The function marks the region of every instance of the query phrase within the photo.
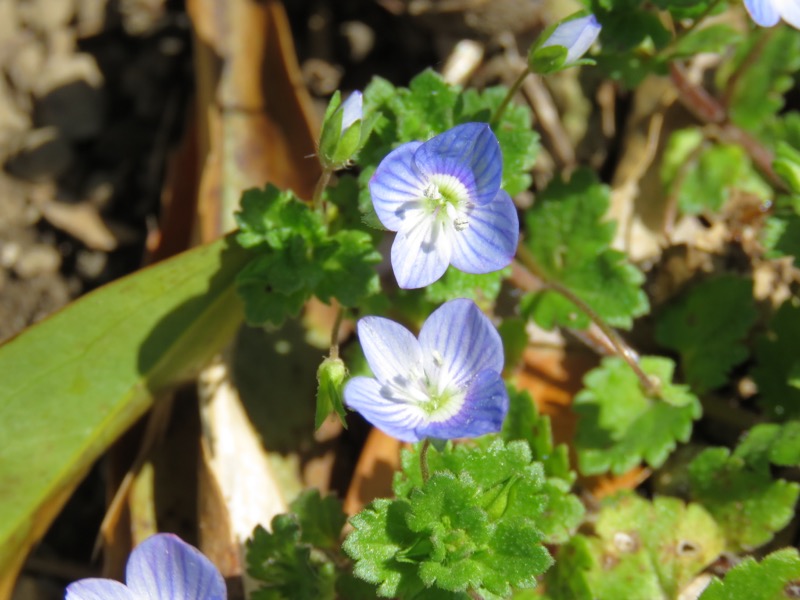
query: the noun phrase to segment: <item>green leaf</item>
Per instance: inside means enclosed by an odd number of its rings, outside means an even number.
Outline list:
[[[661,345],[679,352],[684,378],[699,393],[722,386],[727,382],[730,370],[748,358],[749,352],[744,342],[757,317],[751,281],[732,275],[724,275],[700,283],[692,287],[671,303],[656,318],[655,338]]]
[[[280,514],[272,519],[270,533],[260,526],[256,527],[252,537],[247,543],[247,571],[250,576],[262,583],[262,587],[251,596],[257,600],[334,600],[335,567],[322,553],[312,554],[311,546],[301,543],[301,528],[296,516],[292,514]]]
[[[558,282],[584,301],[602,318],[615,327],[630,328],[634,318],[649,311],[648,299],[640,287],[645,277],[636,267],[628,263],[624,254],[610,248],[616,226],[613,222],[602,221],[610,203],[607,188],[599,184],[591,171],[581,170],[574,174],[568,183],[552,182],[525,216],[527,231],[524,243],[535,261],[537,274],[547,281]],[[548,290],[527,295],[520,306],[523,313],[544,328],[551,329],[555,326],[587,328],[591,320],[571,302],[555,292]]]
[[[533,460],[542,462],[547,476],[561,479],[570,484],[574,483],[576,475],[570,468],[569,464],[568,447],[564,444],[555,445],[553,441],[550,418],[546,415],[539,415],[533,400],[527,391],[519,391],[508,385],[510,403],[508,413],[504,422],[501,434],[504,441],[525,440],[531,448]]]
[[[736,53],[732,60],[717,72],[718,86],[721,90],[732,84],[733,89],[728,94],[729,99],[728,110],[732,122],[754,133],[760,133],[766,129],[784,105],[783,94],[792,87],[794,75],[800,68],[800,33],[788,27],[781,27],[774,29],[761,29],[746,38],[736,48]]]
[[[736,454],[743,457],[747,457],[748,462],[766,469],[768,464],[791,467],[800,465],[800,421],[790,421],[782,424],[760,424],[755,426],[747,433],[745,439],[737,446]]]
[[[347,429],[346,416],[343,400],[343,389],[347,371],[345,364],[340,358],[326,357],[320,365],[317,372],[317,379],[318,383],[316,401],[315,429],[318,429],[331,414],[336,414],[343,426]]]
[[[723,23],[719,23],[695,29],[688,34],[680,38],[674,45],[669,55],[671,60],[686,58],[691,58],[700,53],[723,53],[728,47],[740,42],[743,36],[729,25]]]
[[[354,230],[340,230],[327,242],[319,245],[314,252],[314,261],[320,272],[312,290],[322,301],[328,303],[334,296],[344,307],[357,307],[369,296],[380,292],[380,283],[375,267],[382,259],[381,254],[375,249],[371,236],[365,232]]]
[[[585,388],[574,399],[574,409],[580,416],[575,442],[581,472],[589,475],[610,471],[618,475],[634,467],[644,460],[653,468],[662,466],[678,441],[686,442],[691,435],[693,421],[701,416],[700,402],[684,385],[672,384],[673,362],[663,357],[642,357],[639,362],[641,368],[648,376],[657,378],[660,383],[661,397],[657,399],[648,397],[640,385],[640,381],[629,365],[619,357],[606,357],[600,366],[588,372],[584,378]]]
[[[726,574],[723,581],[715,577],[701,595],[700,600],[782,600],[798,596],[800,583],[800,557],[796,548],[784,548],[768,555],[759,564],[753,557],[747,557]]]
[[[773,212],[768,218],[762,236],[762,240],[766,250],[765,254],[767,258],[778,258],[786,256],[794,257],[794,267],[800,267],[800,195],[790,196],[777,196]]]
[[[571,535],[581,522],[584,511],[578,499],[569,492],[570,483],[559,477],[545,478],[543,465],[533,460],[531,447],[527,442],[520,440],[505,444],[499,439],[490,440],[488,435],[483,440],[486,447],[472,447],[447,445],[442,453],[430,448],[428,455],[429,472],[448,472],[457,476],[467,474],[479,487],[478,493],[484,500],[484,507],[493,515],[496,510],[507,516],[517,515],[534,521],[538,530],[544,534],[546,543],[561,543]],[[395,476],[394,489],[397,496],[408,496],[415,489],[423,485],[417,448],[403,452],[401,456],[403,471]]]
[[[794,515],[794,507],[800,491],[800,485],[782,480],[773,480],[768,468],[737,450],[732,456],[728,448],[709,448],[696,457],[689,466],[689,473],[693,498],[705,506],[724,530],[728,546],[732,551],[751,550],[769,542],[775,533],[787,525]]]
[[[295,238],[300,237],[310,244],[323,237],[324,231],[320,216],[314,212],[290,190],[281,191],[270,183],[263,189],[249,189],[242,194],[241,209],[235,214],[240,230],[235,238],[244,247],[249,248],[264,244],[275,250],[284,250]]]
[[[722,537],[713,519],[699,504],[686,504],[677,498],[657,497],[651,503],[630,492],[612,498],[604,504],[597,518],[594,536],[578,534],[558,551],[555,568],[546,575],[547,589],[552,598],[573,598],[603,600],[643,600],[677,598],[681,589],[718,557],[723,548]]]
[[[346,517],[342,509],[342,502],[332,495],[328,495],[323,498],[318,489],[304,490],[290,505],[291,512],[297,516],[300,528],[300,540],[315,547],[333,550],[338,550],[341,533],[346,521]]]
[[[756,365],[751,373],[758,387],[760,404],[774,420],[800,419],[800,389],[791,383],[800,362],[800,353],[797,342],[800,337],[800,306],[796,298],[790,298],[780,307],[771,320],[768,332],[758,340],[755,353]]]
[[[8,574],[24,558],[28,547],[42,536],[68,496],[98,457],[150,407],[153,398],[172,385],[190,377],[230,339],[242,320],[241,306],[233,291],[233,277],[249,257],[229,237],[180,255],[119,280],[89,294],[0,347],[0,371],[4,376],[0,395],[0,440],[0,490],[0,556],[0,572]]]

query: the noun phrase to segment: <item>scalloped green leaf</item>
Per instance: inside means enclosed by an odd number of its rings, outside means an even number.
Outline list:
[[[800,596],[800,556],[796,548],[785,548],[767,555],[760,563],[751,557],[747,557],[727,573],[722,581],[715,577],[701,595],[699,600],[784,600]]]
[[[594,535],[578,534],[558,550],[555,567],[546,576],[547,589],[552,598],[573,598],[603,600],[645,600],[677,598],[679,591],[707,566],[717,558],[723,549],[723,538],[713,518],[699,504],[686,504],[677,498],[656,497],[651,503],[631,493],[624,493],[611,499],[604,504],[597,518]]]
[[[661,345],[679,352],[684,379],[699,393],[722,386],[727,382],[729,371],[748,357],[749,351],[744,342],[758,315],[755,306],[751,281],[732,275],[725,275],[699,283],[692,287],[662,310],[656,317],[655,338]]]
[[[619,475],[644,461],[654,468],[661,467],[677,444],[688,440],[692,431],[693,421],[699,418],[702,412],[700,402],[685,386],[672,383],[674,365],[671,360],[661,357],[642,357],[639,364],[643,371],[660,382],[661,398],[649,398],[641,386],[640,381],[629,365],[619,357],[606,357],[600,366],[588,372],[584,378],[585,388],[574,398],[574,410],[580,415],[575,441],[580,471],[585,474],[597,474],[609,471]]]

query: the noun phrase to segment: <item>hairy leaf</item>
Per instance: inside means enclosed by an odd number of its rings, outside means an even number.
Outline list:
[[[747,557],[726,574],[724,580],[714,579],[700,596],[700,600],[773,600],[794,598],[800,596],[800,557],[796,548],[786,548],[769,554],[759,564],[753,557]]]
[[[800,418],[800,387],[795,383],[800,367],[800,348],[796,342],[800,337],[800,304],[796,298],[790,298],[779,309],[770,321],[768,332],[757,341],[755,356],[756,365],[751,373],[758,386],[760,404],[772,418],[779,420],[794,419]]]

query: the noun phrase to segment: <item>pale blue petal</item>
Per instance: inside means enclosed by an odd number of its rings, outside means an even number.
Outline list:
[[[570,65],[582,57],[596,40],[601,30],[601,26],[594,15],[587,16],[569,20],[559,24],[549,38],[543,43],[541,47],[558,45],[567,48],[567,54],[564,65]]]
[[[485,204],[493,200],[500,188],[502,173],[502,158],[499,142],[487,123],[467,123],[456,126],[421,145],[414,154],[414,161],[420,172],[428,178],[437,175],[449,175],[454,177],[464,185],[470,196],[469,200],[476,204]]]
[[[800,1],[796,0],[773,0],[775,6],[780,14],[781,18],[787,23],[796,29],[800,29]]]
[[[427,182],[419,172],[414,165],[413,156],[415,152],[422,144],[421,142],[410,142],[402,145],[388,154],[378,166],[370,181],[369,186],[371,197],[377,215],[382,224],[389,230],[397,231],[407,216],[408,210],[419,209],[421,199]]]
[[[747,10],[755,22],[762,27],[771,27],[777,24],[781,16],[773,0],[745,0],[744,3]]]
[[[462,437],[475,437],[486,434],[500,431],[509,407],[509,399],[505,385],[498,372],[488,369],[479,372],[473,379],[470,384],[460,411],[445,421],[426,424],[416,432],[420,438],[429,437],[439,439],[452,439]]]
[[[360,319],[357,325],[358,337],[367,362],[375,377],[382,383],[397,382],[406,378],[412,370],[421,368],[422,362],[422,352],[417,338],[403,326],[389,319],[373,316],[368,316]]]
[[[126,582],[137,600],[224,600],[226,596],[225,582],[216,567],[197,549],[171,534],[156,534],[138,545],[131,554],[126,569]]]
[[[408,442],[415,442],[421,439],[415,431],[425,423],[425,416],[418,405],[394,398],[391,390],[374,379],[363,377],[355,377],[348,381],[344,390],[344,399],[348,407],[359,412],[366,420],[385,433],[400,440]]]
[[[501,190],[493,202],[483,206],[476,206],[467,215],[468,226],[460,231],[454,231],[450,237],[452,241],[452,251],[451,262],[457,269],[469,273],[477,274],[493,272],[502,269],[510,264],[516,252],[519,235],[519,223],[516,209],[510,197],[505,191]]]
[[[433,357],[440,356],[442,365],[440,375],[445,385],[440,384],[439,389],[454,386],[464,390],[477,372],[488,369],[497,373],[502,372],[504,365],[504,354],[501,338],[489,319],[483,313],[472,300],[462,298],[448,301],[431,314],[420,330],[419,342],[427,362]]]
[[[129,588],[120,582],[108,579],[94,578],[80,580],[67,586],[65,600],[138,600]]]
[[[391,259],[392,267],[400,288],[407,289],[421,288],[438,280],[445,272],[449,264],[452,252],[451,241],[452,233],[441,219],[418,212],[403,225],[396,236],[391,249]]]
[[[361,91],[353,91],[346,101],[341,106],[341,110],[343,111],[341,132],[343,132],[353,124],[354,122],[363,118],[363,101]]]

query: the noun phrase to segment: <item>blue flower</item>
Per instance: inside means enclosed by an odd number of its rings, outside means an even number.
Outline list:
[[[418,338],[402,326],[388,319],[372,316],[361,318],[358,323],[358,336],[367,361],[376,378],[356,377],[347,382],[344,392],[346,404],[384,432],[403,441],[414,442],[425,438],[448,439],[477,436],[499,431],[508,409],[508,395],[500,374],[504,365],[503,347],[499,334],[489,320],[470,299],[456,299],[446,303],[432,313],[422,327]]]
[[[795,28],[800,29],[800,0],[745,0],[744,3],[747,10],[755,22],[762,27],[770,27],[776,25],[781,18]]]
[[[392,266],[400,288],[426,287],[441,277],[450,264],[464,272],[476,274],[498,271],[511,263],[520,233],[516,210],[508,194],[500,189],[502,170],[502,157],[498,141],[487,123],[467,123],[455,127],[425,142],[411,142],[402,145],[387,155],[379,165],[369,184],[370,192],[377,216],[386,228],[397,233],[391,251]]]
[[[332,98],[327,110],[323,122],[319,146],[319,157],[323,168],[333,171],[346,167],[357,152],[364,144],[371,128],[363,123],[363,100],[362,93],[358,91],[352,92],[345,102],[340,103],[341,96],[338,90]]]
[[[155,534],[133,549],[126,567],[126,585],[111,579],[92,578],[80,580],[69,585],[66,590],[66,600],[225,600],[227,592],[224,580],[214,565],[200,551],[171,534]]]
[[[561,68],[569,66],[581,59],[598,37],[601,30],[601,26],[594,15],[591,14],[583,17],[568,19],[560,23],[553,32],[538,48],[543,48],[553,46],[560,46],[566,48],[567,54]]]

